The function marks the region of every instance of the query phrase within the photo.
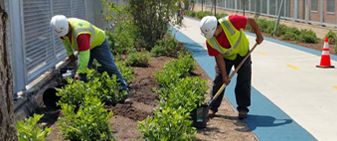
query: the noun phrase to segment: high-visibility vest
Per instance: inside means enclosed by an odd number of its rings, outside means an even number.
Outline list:
[[[223,18],[218,20],[231,46],[230,48],[225,48],[220,45],[215,37],[211,38],[212,39],[207,39],[208,44],[213,48],[217,50],[218,52],[222,54],[224,58],[231,60],[235,60],[237,55],[238,54],[243,57],[244,56],[248,53],[249,47],[249,41],[248,39],[242,30],[237,30],[232,24],[227,16]]]
[[[78,50],[78,48],[77,37],[81,34],[85,33],[86,34],[90,34],[90,49],[91,49],[102,44],[104,41],[106,36],[104,31],[91,24],[87,21],[81,19],[73,18],[68,18],[68,20],[72,28],[72,33],[71,40],[72,42],[70,43],[68,36],[65,36],[63,42],[69,44],[70,47],[76,50]]]

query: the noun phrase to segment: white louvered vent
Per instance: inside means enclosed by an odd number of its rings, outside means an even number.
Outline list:
[[[75,18],[85,19],[85,5],[84,0],[72,0],[71,3],[72,14],[71,16]]]
[[[6,29],[7,37],[7,47],[10,58],[11,66],[15,65],[13,63],[13,57],[12,52],[13,50],[12,47],[13,49],[12,44],[12,39],[11,34],[12,36],[11,29],[11,23],[10,25],[11,21],[10,20],[12,19],[8,18],[7,21]],[[5,0],[5,9],[8,15],[8,17],[10,17],[10,13],[11,14],[9,10],[9,0]]]
[[[56,15],[65,15],[67,17],[71,17],[71,11],[70,0],[53,0],[52,7],[53,5],[53,16]],[[59,61],[63,59],[67,56],[66,51],[62,42],[56,34],[54,34],[55,44],[55,48],[57,61]]]
[[[52,40],[52,31],[50,27],[51,10],[50,9],[50,0],[24,0],[23,3],[24,22],[25,50],[27,77],[28,83],[30,82],[43,73],[52,65],[53,65],[52,60],[55,64],[54,52]]]
[[[87,10],[86,9],[87,13],[86,18],[90,23],[95,25],[95,9],[94,11],[95,5],[95,1],[93,0],[86,0]]]

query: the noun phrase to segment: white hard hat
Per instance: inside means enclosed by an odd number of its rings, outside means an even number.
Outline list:
[[[203,35],[204,36],[208,39],[211,39],[212,38],[217,27],[218,22],[215,16],[205,16],[205,18],[204,16],[200,22],[200,29]]]
[[[68,32],[69,24],[67,18],[63,15],[56,15],[53,17],[52,18],[50,22],[50,24],[55,32],[58,36],[65,36]]]

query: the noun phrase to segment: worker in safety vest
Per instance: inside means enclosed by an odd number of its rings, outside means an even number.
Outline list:
[[[123,90],[127,91],[129,97],[129,92],[127,84],[124,79],[120,71],[116,65],[113,57],[104,31],[91,24],[87,21],[81,19],[73,18],[67,18],[63,15],[57,15],[52,18],[50,22],[51,26],[55,32],[61,39],[66,49],[68,56],[73,63],[75,61],[75,57],[73,53],[73,49],[78,51],[79,57],[79,64],[74,79],[79,80],[86,80],[86,70],[87,68],[91,69],[92,65],[93,59],[95,59],[101,64],[103,69],[110,75],[115,74],[122,89]]]
[[[237,67],[249,51],[249,41],[244,32],[243,31],[247,25],[251,26],[254,31],[256,35],[256,43],[261,44],[264,39],[261,33],[257,24],[253,18],[247,18],[243,16],[236,15],[232,15],[225,17],[218,20],[213,16],[204,16],[200,22],[200,28],[203,36],[207,38],[206,42],[209,56],[214,56],[216,61],[216,76],[213,82],[214,82],[211,93],[211,100],[213,97],[224,83],[228,85],[230,83],[229,74],[232,66]],[[236,101],[238,106],[237,109],[239,112],[238,118],[241,119],[246,118],[249,111],[248,107],[251,105],[251,60],[249,56],[237,73],[238,74],[237,81],[235,89]],[[223,100],[224,90],[210,107],[209,113],[209,117],[213,117],[218,110],[218,108],[221,104],[222,98]]]

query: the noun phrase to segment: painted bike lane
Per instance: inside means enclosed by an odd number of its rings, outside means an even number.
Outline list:
[[[333,140],[337,138],[337,122],[334,121],[337,117],[333,110],[337,105],[333,101],[337,99],[337,89],[333,86],[337,86],[337,73],[336,69],[319,69],[314,66],[319,63],[321,52],[313,50],[268,38],[252,53],[253,68],[252,91],[252,104],[249,115],[245,121],[261,141],[262,140]],[[186,26],[178,30],[174,29],[173,33],[178,40],[185,43],[187,48],[193,52],[195,58],[209,76],[213,79],[214,75],[215,58],[208,56],[205,44],[205,38],[200,34],[199,21],[185,17],[184,23]],[[236,106],[234,90],[236,77],[233,77],[231,84],[227,87],[225,95],[235,108]],[[253,46],[255,38],[253,34],[247,33],[251,42],[249,46]],[[332,61],[332,65],[336,64],[337,56],[331,56]]]

